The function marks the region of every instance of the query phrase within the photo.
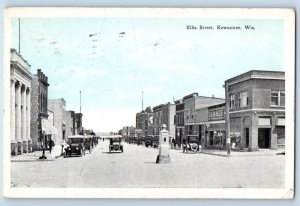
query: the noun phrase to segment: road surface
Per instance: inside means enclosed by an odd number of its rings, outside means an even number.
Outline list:
[[[212,188],[279,188],[284,187],[284,175],[285,155],[224,157],[202,154],[185,154],[180,150],[170,150],[171,164],[155,164],[156,158],[158,153],[157,149],[140,146],[124,143],[124,153],[108,153],[108,141],[98,143],[91,154],[87,154],[82,157],[59,158],[53,161],[19,162],[11,162],[11,179],[13,187],[31,187],[64,188],[70,187],[75,188],[102,188],[141,187],[189,187]]]

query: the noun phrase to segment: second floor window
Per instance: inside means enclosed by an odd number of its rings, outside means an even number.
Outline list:
[[[230,109],[234,108],[235,100],[235,95],[230,95],[229,98],[230,98],[229,107]]]
[[[241,92],[239,98],[239,107],[244,107],[248,106],[248,91],[243,91],[245,92]]]
[[[285,91],[271,91],[271,106],[285,106]]]

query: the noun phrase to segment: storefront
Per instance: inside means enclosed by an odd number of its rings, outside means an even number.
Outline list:
[[[41,124],[42,122],[42,128],[40,136],[38,143],[38,148],[41,149],[45,146],[45,148],[48,148],[48,143],[51,137],[55,144],[59,144],[57,142],[58,132],[57,130],[51,123],[48,119],[42,119]]]
[[[222,148],[226,145],[225,130],[225,118],[224,114],[225,108],[225,103],[221,104],[215,105],[214,106],[208,107],[208,121],[205,123],[207,136],[206,146],[209,148]]]

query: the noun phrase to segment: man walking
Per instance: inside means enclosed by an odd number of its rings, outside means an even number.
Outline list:
[[[49,145],[49,150],[51,155],[52,148],[56,145],[55,144],[51,137],[50,137],[48,145]]]

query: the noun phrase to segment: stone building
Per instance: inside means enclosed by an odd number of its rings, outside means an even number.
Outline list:
[[[49,110],[53,112],[53,118],[54,126],[57,130],[57,136],[52,140],[54,141],[56,145],[58,145],[62,143],[62,140],[65,140],[66,136],[66,123],[65,119],[66,107],[66,103],[64,99],[62,98],[58,99],[49,99],[48,102],[48,110]]]
[[[175,104],[168,102],[168,103],[155,106],[154,108],[153,106],[153,125],[154,135],[157,136],[158,136],[161,129],[162,124],[166,124],[167,128],[166,128],[169,132],[170,137],[176,138],[175,137],[175,126],[174,122],[175,110]]]
[[[11,146],[11,154],[14,155],[30,152],[32,151],[32,144],[30,130],[30,125],[31,119],[30,115],[31,105],[31,87],[32,75],[29,70],[31,66],[28,63],[15,49],[11,49],[10,52],[10,100],[11,100],[10,104],[11,108],[10,119]]]
[[[240,148],[246,148],[250,151],[258,150],[259,148],[270,149],[277,149],[278,146],[284,146],[285,142],[285,73],[278,71],[271,71],[251,70],[251,71],[241,74],[225,81],[226,105],[228,107],[230,120],[225,123],[230,125],[230,134],[231,138],[236,140]]]
[[[33,151],[35,151],[39,149],[43,143],[48,141],[46,136],[50,137],[51,135],[52,137],[52,126],[47,123],[48,119],[48,86],[49,86],[48,82],[48,78],[39,68],[36,73],[33,77],[32,82],[31,109],[31,131],[32,147]]]

